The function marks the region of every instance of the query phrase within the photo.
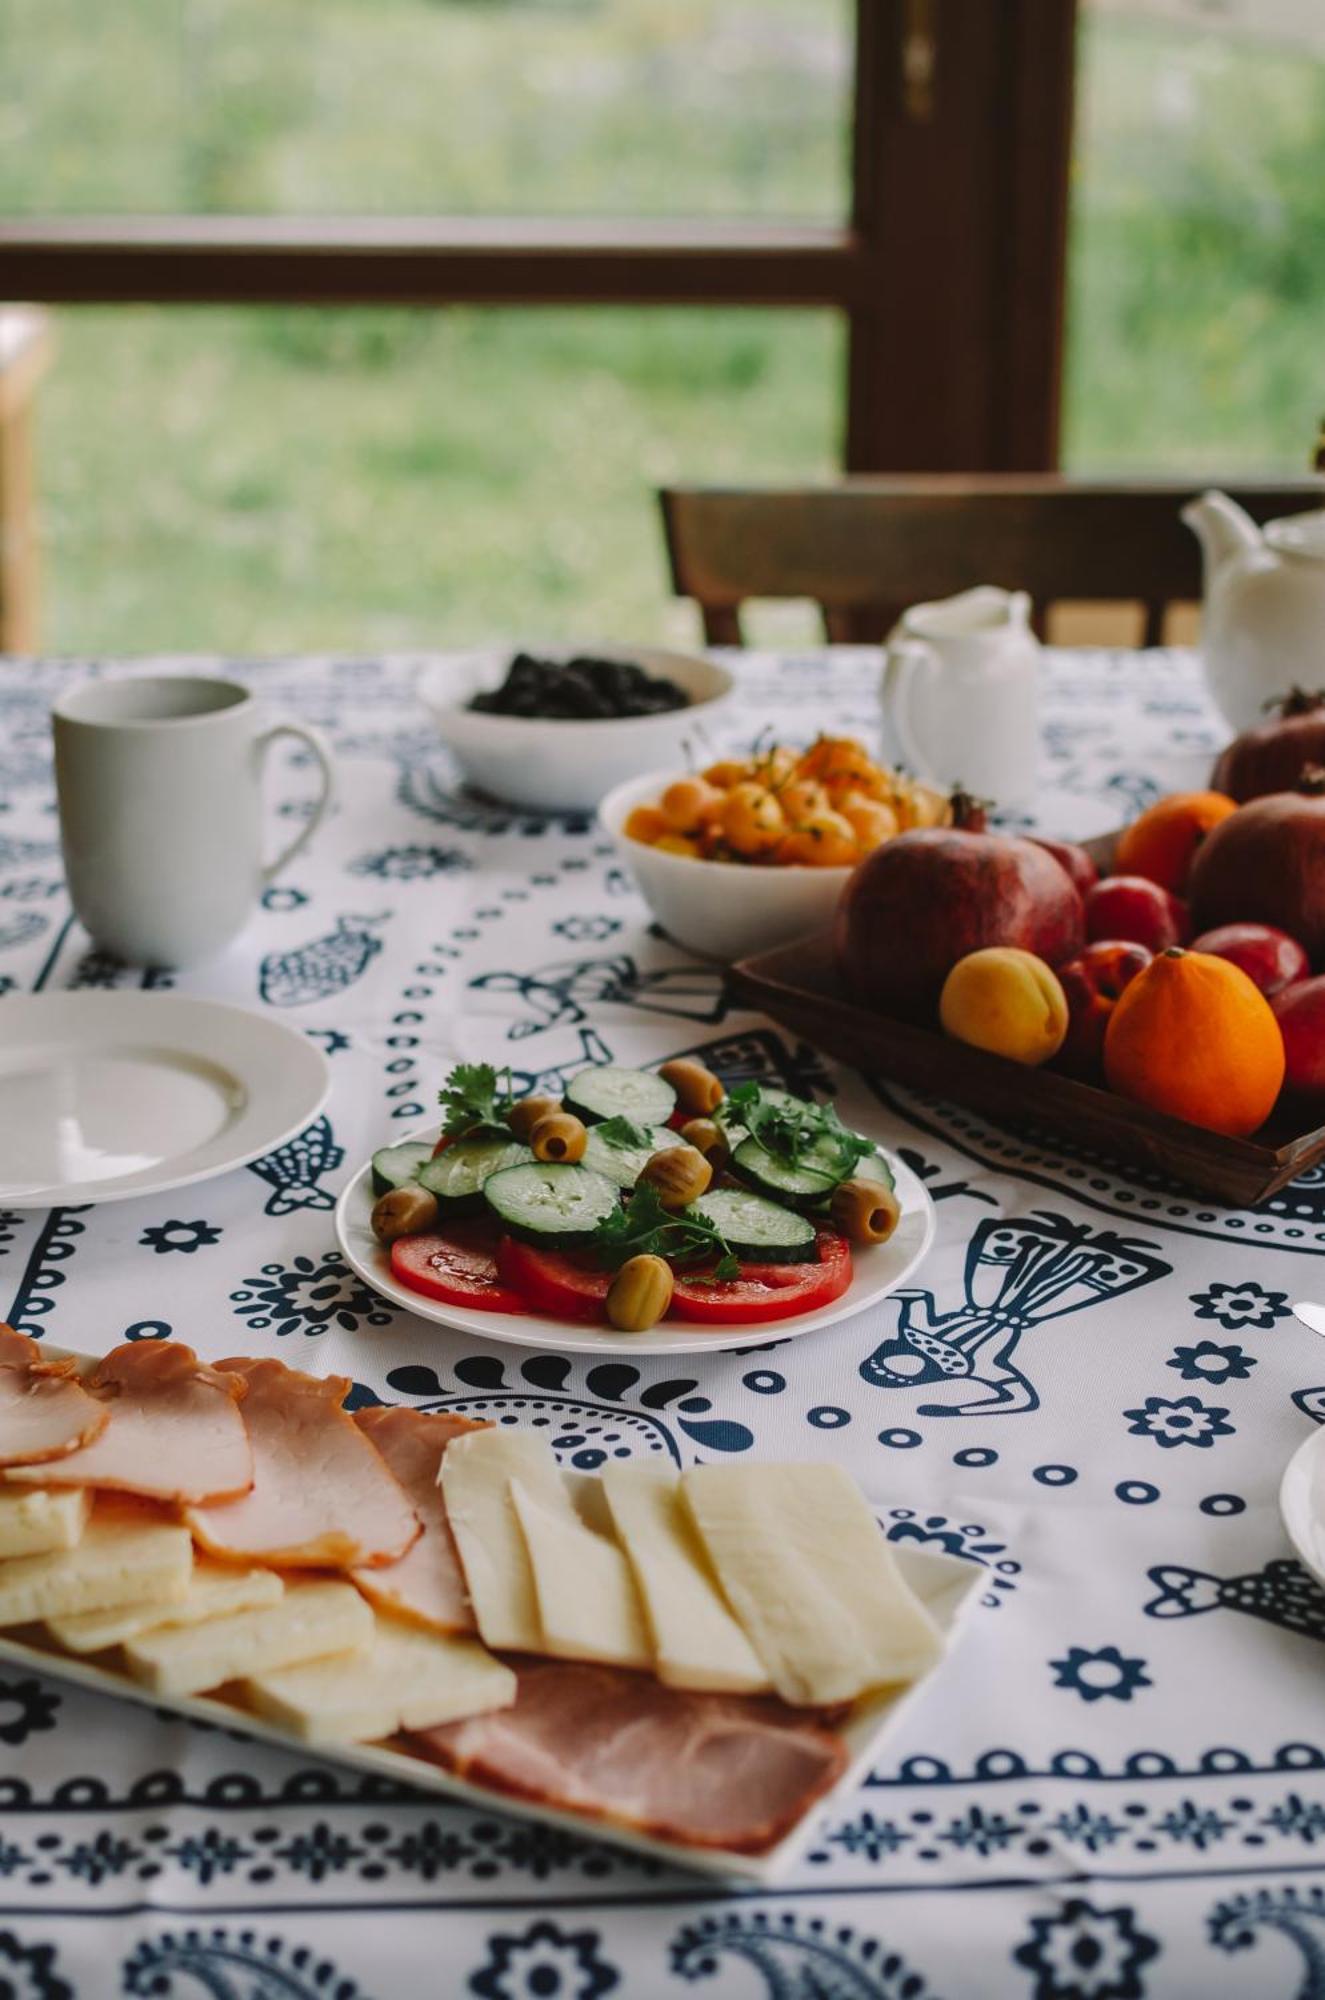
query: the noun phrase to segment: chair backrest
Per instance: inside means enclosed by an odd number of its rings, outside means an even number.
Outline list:
[[[674,488],[659,493],[675,593],[698,601],[709,644],[742,645],[740,606],[754,598],[807,598],[819,604],[830,641],[878,642],[906,607],[986,582],[1031,593],[1040,627],[1049,604],[1075,600],[1129,601],[1145,606],[1145,644],[1160,644],[1167,606],[1201,597],[1200,554],[1196,538],[1180,519],[1181,506],[1208,482],[1107,484],[1070,481],[1055,475],[918,475],[851,479],[831,487],[788,489]],[[1226,489],[1260,522],[1325,502],[1325,481],[1305,479],[1297,483],[1232,485]]]

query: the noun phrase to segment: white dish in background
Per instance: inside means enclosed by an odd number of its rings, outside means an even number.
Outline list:
[[[1288,1535],[1300,1559],[1321,1584],[1325,1586],[1325,1428],[1318,1428],[1298,1449],[1289,1461],[1282,1477],[1279,1494],[1280,1512]]]
[[[437,1324],[504,1343],[550,1351],[624,1355],[697,1353],[750,1348],[793,1339],[825,1328],[878,1302],[908,1280],[930,1248],[936,1226],[932,1200],[920,1179],[890,1152],[902,1214],[896,1231],[886,1243],[855,1252],[852,1284],[836,1302],[801,1317],[770,1321],[705,1326],[681,1320],[665,1320],[644,1332],[624,1333],[607,1324],[589,1324],[532,1314],[509,1314],[441,1304],[399,1283],[391,1272],[389,1256],[373,1235],[369,1218],[373,1206],[370,1161],[342,1191],[335,1213],[336,1238],[349,1264],[370,1287],[398,1307]],[[404,1135],[406,1140],[435,1140],[438,1126]]]
[[[661,763],[707,762],[718,752],[707,728],[735,685],[731,672],[709,659],[655,648],[556,644],[461,652],[434,661],[419,674],[418,692],[468,782],[495,798],[525,808],[554,811],[589,811],[620,781]],[[537,719],[476,712],[466,705],[475,693],[499,688],[518,649],[555,663],[581,655],[636,664],[651,677],[671,679],[691,696],[690,706],[653,715],[588,721]]]
[[[304,1035],[268,1016],[230,1005],[165,993],[79,991],[8,995],[0,1006],[0,1207],[32,1208],[123,1200],[201,1181],[254,1160],[300,1131],[321,1109],[330,1087],[326,1058]]]
[[[672,854],[626,837],[623,823],[636,805],[656,803],[663,789],[681,773],[674,769],[656,771],[619,784],[602,802],[598,816],[660,925],[679,944],[709,958],[730,962],[765,951],[828,927],[853,867],[747,866]]]

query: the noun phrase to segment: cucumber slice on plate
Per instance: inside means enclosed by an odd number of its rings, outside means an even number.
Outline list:
[[[587,1124],[620,1116],[642,1126],[665,1125],[675,1107],[675,1092],[666,1081],[652,1072],[605,1065],[583,1070],[569,1082],[563,1093],[564,1104]]]
[[[532,1160],[530,1149],[514,1139],[482,1137],[458,1140],[424,1165],[416,1177],[420,1185],[435,1195],[444,1213],[457,1214],[480,1207],[484,1183],[494,1173]]]
[[[794,1164],[773,1153],[752,1137],[746,1137],[734,1150],[730,1164],[732,1174],[758,1192],[796,1207],[825,1198],[844,1176],[831,1169],[815,1167],[816,1156],[831,1155],[832,1148],[821,1146],[808,1149],[799,1163]]]
[[[602,1136],[603,1123],[589,1127],[583,1164],[607,1177],[623,1189],[633,1189],[647,1161],[657,1152],[685,1144],[679,1133],[664,1125],[637,1128],[645,1135],[646,1143],[640,1144],[614,1142]]]
[[[578,1163],[534,1163],[511,1166],[492,1174],[483,1185],[484,1202],[511,1234],[552,1247],[570,1247],[591,1240],[599,1224],[620,1208],[620,1190],[613,1180]]]
[[[817,1257],[816,1231],[813,1222],[758,1193],[726,1188],[710,1191],[690,1205],[690,1212],[701,1215],[714,1225],[735,1255],[745,1263],[809,1262]]]
[[[429,1142],[405,1142],[377,1150],[372,1157],[372,1187],[374,1195],[381,1195],[414,1182],[420,1170],[430,1160],[433,1149]]]

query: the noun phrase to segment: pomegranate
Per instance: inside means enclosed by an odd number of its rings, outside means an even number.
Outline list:
[[[1196,853],[1189,884],[1189,899],[1196,929],[1202,932],[1234,922],[1261,923],[1285,932],[1301,944],[1317,971],[1325,964],[1325,768],[1310,765],[1293,789],[1252,799],[1210,831]]]
[[[1293,788],[1308,765],[1325,764],[1325,690],[1310,692],[1297,687],[1268,705],[1271,712],[1267,721],[1238,735],[1221,753],[1212,775],[1211,787],[1241,802]]]
[[[848,881],[837,915],[836,951],[843,980],[854,997],[913,1019],[932,1019],[947,972],[968,953],[990,946],[1018,946],[1055,965],[1076,954],[1085,942],[1081,898],[1069,875],[1051,854],[1029,839],[987,831],[984,806],[959,791],[952,796],[952,827],[908,831],[884,843],[862,862]]]

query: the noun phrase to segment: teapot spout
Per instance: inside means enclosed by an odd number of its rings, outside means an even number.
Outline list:
[[[1208,583],[1231,559],[1263,547],[1261,530],[1242,507],[1221,491],[1211,490],[1190,502],[1182,510],[1181,519],[1196,535],[1201,544]]]

